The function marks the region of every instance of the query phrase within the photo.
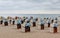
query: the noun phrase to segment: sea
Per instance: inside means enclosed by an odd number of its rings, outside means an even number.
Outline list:
[[[50,18],[60,17],[60,14],[0,14],[0,16],[6,17],[5,18],[9,16],[14,17],[16,16],[21,17],[25,17],[23,16],[29,17],[33,16],[34,18],[38,17],[43,18],[52,17]]]

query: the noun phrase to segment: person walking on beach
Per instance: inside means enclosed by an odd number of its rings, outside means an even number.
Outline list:
[[[27,23],[25,25],[25,32],[30,32],[30,27],[31,25],[29,21],[27,21]]]
[[[21,19],[18,18],[17,21],[17,29],[20,29],[21,27]]]

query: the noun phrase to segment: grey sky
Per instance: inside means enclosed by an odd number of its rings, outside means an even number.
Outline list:
[[[0,0],[0,10],[60,10],[60,0]]]

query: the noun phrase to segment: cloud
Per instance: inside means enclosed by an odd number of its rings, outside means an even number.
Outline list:
[[[53,10],[60,9],[60,0],[0,0],[0,10],[48,10],[55,9]]]

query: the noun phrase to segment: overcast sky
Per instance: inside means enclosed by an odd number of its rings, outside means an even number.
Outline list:
[[[0,14],[60,14],[60,0],[0,0]]]
[[[8,12],[12,12],[10,10],[60,10],[60,0],[0,0],[0,12],[4,12],[5,11],[6,12],[8,13]],[[13,13],[16,11],[13,11]],[[9,11],[7,12],[8,9]],[[21,11],[18,11],[21,12]],[[37,11],[40,12],[40,11]],[[1,10],[3,10],[1,11]],[[2,13],[2,14],[4,14]],[[4,11],[3,11],[4,10]],[[6,11],[5,10],[6,10]],[[23,11],[22,11],[23,12]],[[24,12],[25,12],[25,11]],[[30,11],[29,11],[30,12]],[[31,12],[32,12],[32,11]]]

